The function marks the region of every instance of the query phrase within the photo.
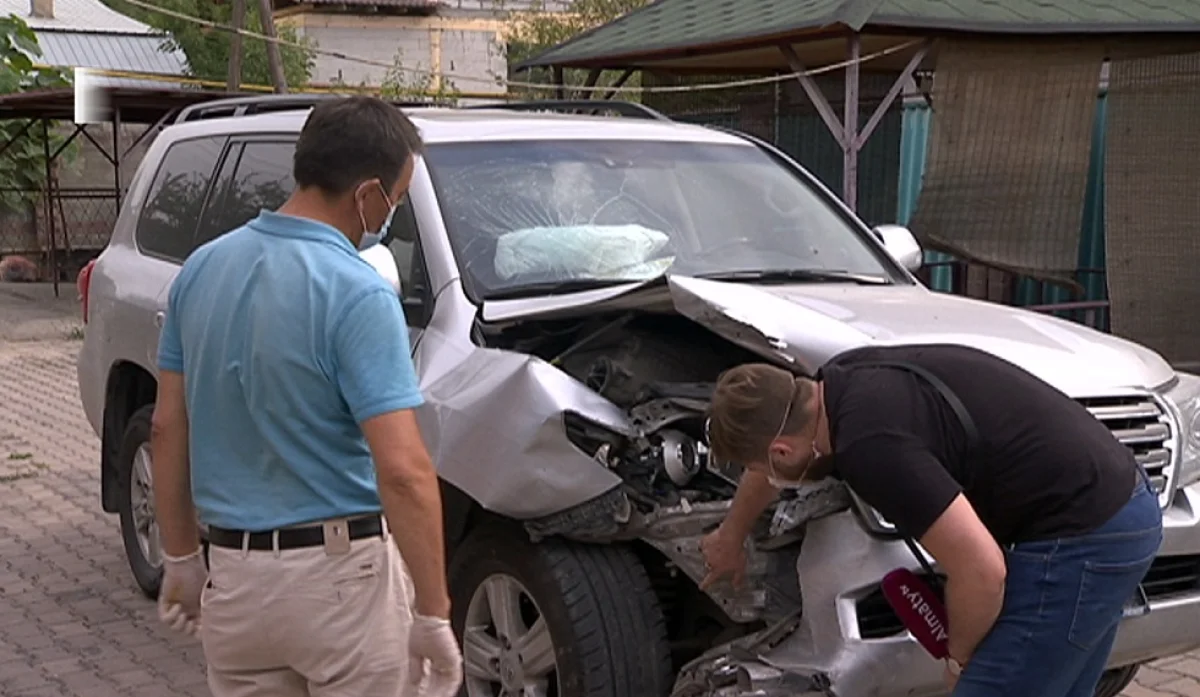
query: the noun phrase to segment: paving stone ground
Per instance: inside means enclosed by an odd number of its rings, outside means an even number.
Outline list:
[[[211,697],[205,685],[203,656],[198,642],[171,633],[159,626],[152,602],[138,592],[125,561],[116,517],[100,512],[98,441],[85,419],[78,396],[75,363],[82,339],[72,285],[63,286],[60,299],[43,286],[18,286],[0,283],[0,697]],[[1123,693],[1128,697],[1200,697],[1200,654],[1165,658],[1141,669],[1134,684]]]
[[[0,697],[209,697],[199,643],[164,630],[157,621],[153,603],[139,593],[125,562],[116,518],[99,510],[99,441],[84,418],[77,391],[74,360],[81,345],[75,288],[64,284],[57,300],[48,287],[0,284]]]

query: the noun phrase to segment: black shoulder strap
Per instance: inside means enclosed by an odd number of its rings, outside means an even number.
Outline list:
[[[963,429],[966,440],[965,454],[969,458],[979,446],[980,439],[978,430],[974,421],[959,397],[945,382],[924,367],[911,363],[900,361],[872,361],[853,365],[847,367],[888,367],[906,370],[922,378],[937,390],[955,415]],[[941,584],[929,561],[911,537],[905,536],[904,541],[930,578],[930,582],[938,589]]]
[[[945,382],[924,367],[911,363],[899,361],[873,361],[866,363],[858,364],[853,367],[888,367],[906,370],[922,378],[936,389],[955,415],[963,428],[966,441],[966,452],[968,456],[978,448],[980,439],[978,430],[972,418],[959,397]]]

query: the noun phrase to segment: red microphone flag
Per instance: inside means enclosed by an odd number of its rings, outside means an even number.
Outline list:
[[[882,581],[881,587],[887,601],[904,625],[919,643],[936,659],[942,660],[948,656],[948,634],[946,612],[943,604],[925,582],[910,570],[901,568],[889,572]]]

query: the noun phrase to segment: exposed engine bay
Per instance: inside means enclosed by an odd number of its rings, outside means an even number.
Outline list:
[[[619,474],[630,486],[630,495],[644,513],[666,505],[677,505],[685,498],[692,503],[728,499],[733,493],[739,473],[713,473],[706,468],[707,450],[703,435],[706,413],[717,374],[731,366],[756,359],[753,354],[729,344],[690,321],[676,315],[623,315],[537,323],[508,331],[504,338],[512,342],[501,347],[534,355],[551,363],[627,412],[638,436],[624,443],[614,441],[610,432],[596,432],[584,420],[567,418],[567,426],[573,441]]]
[[[725,340],[681,315],[670,313],[625,312],[573,318],[528,320],[505,327],[478,328],[486,346],[536,356],[565,372],[626,412],[633,427],[632,436],[619,434],[569,412],[562,417],[570,442],[621,478],[622,486],[597,500],[524,524],[534,540],[555,535],[587,542],[640,541],[639,550],[667,615],[678,667],[706,651],[798,614],[801,602],[795,564],[806,521],[845,508],[850,504],[841,486],[817,486],[800,494],[785,492],[770,518],[764,516],[752,537],[754,543],[748,551],[745,582],[739,590],[726,581],[702,591],[697,586],[706,573],[699,544],[702,537],[722,522],[742,472],[736,465],[710,466],[705,435],[707,412],[716,379],[724,369],[763,358]]]

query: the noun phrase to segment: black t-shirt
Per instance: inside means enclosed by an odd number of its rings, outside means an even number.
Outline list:
[[[1093,530],[1117,512],[1129,499],[1137,480],[1134,454],[1082,405],[1017,366],[979,350],[952,344],[858,348],[834,357],[819,372],[829,424],[835,475],[905,534],[919,539],[961,491],[1000,545],[1080,534]],[[965,457],[967,438],[959,419],[938,390],[924,378],[902,368],[860,365],[878,361],[909,362],[930,371],[956,394],[976,425],[979,437],[971,458]]]

